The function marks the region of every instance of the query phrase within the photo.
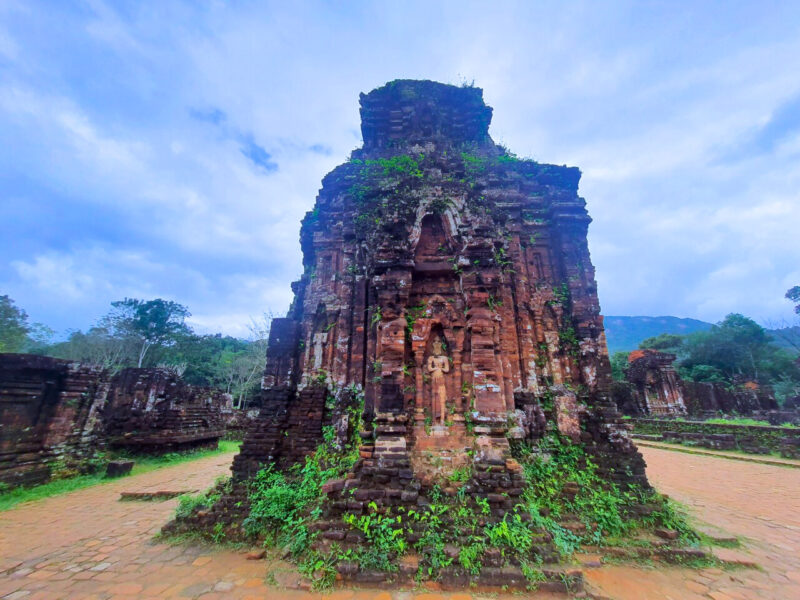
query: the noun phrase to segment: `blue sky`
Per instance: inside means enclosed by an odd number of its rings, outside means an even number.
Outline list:
[[[582,168],[581,192],[593,218],[589,240],[604,314],[672,315],[717,321],[730,312],[742,312],[763,322],[792,316],[783,292],[800,280],[800,3],[742,2],[235,2],[47,2],[0,0],[0,294],[8,294],[33,317],[59,331],[90,326],[120,297],[167,298],[189,305],[197,329],[245,335],[248,321],[266,311],[283,313],[291,299],[289,283],[300,274],[299,221],[313,204],[322,177],[360,144],[357,96],[395,78],[433,79],[456,84],[474,80],[495,112],[490,134],[520,155]]]

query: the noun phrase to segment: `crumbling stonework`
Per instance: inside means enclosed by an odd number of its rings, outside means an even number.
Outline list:
[[[577,195],[580,170],[519,159],[491,141],[487,131],[493,110],[484,104],[481,90],[422,81],[396,81],[360,97],[364,146],[324,178],[314,209],[306,215],[300,232],[305,274],[291,286],[296,296],[287,316],[273,321],[263,382],[262,410],[234,462],[232,490],[211,510],[196,516],[207,525],[247,509],[247,480],[266,465],[283,470],[303,460],[323,441],[325,425],[332,425],[338,436],[347,429],[348,410],[363,393],[365,425],[359,459],[345,479],[327,482],[324,516],[317,524],[323,543],[358,543],[358,536],[342,524],[345,516],[426,506],[433,489],[488,500],[492,518],[503,519],[521,495],[525,476],[510,450],[516,441],[535,441],[552,431],[585,448],[603,479],[623,485],[637,484],[648,490],[643,461],[609,396],[610,370],[595,281],[586,238],[589,221],[584,200]],[[554,553],[543,535],[540,556],[549,557]],[[379,575],[349,572],[345,565],[342,576],[370,577]]]
[[[689,415],[702,416],[717,416],[721,413],[727,414],[750,415],[757,411],[766,411],[778,409],[777,404],[769,389],[756,385],[744,385],[731,389],[723,384],[702,382],[680,381]]]
[[[230,397],[220,391],[187,385],[177,376],[165,369],[126,369],[113,376],[101,367],[43,356],[20,354],[0,354],[0,482],[12,486],[37,484],[48,480],[55,471],[63,477],[95,466],[97,454],[108,446],[148,452],[162,452],[199,446],[215,447],[223,431],[223,409],[230,408]]]
[[[164,452],[196,447],[215,447],[224,432],[222,408],[225,404],[230,404],[230,397],[219,390],[188,385],[177,375],[168,369],[158,368],[126,368],[113,377],[103,412],[106,436],[110,447],[149,452]]]
[[[773,412],[772,419],[780,419],[777,403],[769,387],[759,385],[753,382],[745,382],[733,388],[721,383],[686,381],[680,378],[672,365],[677,356],[650,349],[632,351],[627,359],[629,363],[625,373],[626,381],[614,383],[611,388],[612,396],[619,410],[625,415],[670,417],[688,415],[695,417],[716,417],[720,414],[763,415],[766,419]]]
[[[20,354],[0,354],[0,482],[10,486],[38,484],[48,480],[54,467],[67,468],[90,458],[103,444],[102,428],[98,417],[106,397],[109,381],[108,374],[98,367],[48,357]]]
[[[626,373],[626,377],[633,386],[634,401],[640,414],[659,415],[686,415],[686,409],[680,384],[681,380],[672,365],[676,358],[675,355],[652,350],[637,350],[630,353],[628,359],[629,363]]]

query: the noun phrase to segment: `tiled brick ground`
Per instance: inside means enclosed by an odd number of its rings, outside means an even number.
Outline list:
[[[0,598],[35,600],[164,598],[227,599],[286,598],[290,600],[306,600],[321,596],[266,584],[269,569],[279,582],[285,580],[282,565],[269,565],[262,561],[247,561],[240,552],[212,550],[204,547],[172,546],[152,539],[169,517],[177,502],[118,502],[120,492],[207,488],[217,476],[227,474],[231,454],[196,461],[17,507],[0,514]],[[622,600],[698,600],[787,599],[800,597],[800,470],[731,461],[654,449],[644,449],[652,481],[658,488],[688,505],[694,514],[728,534],[746,536],[745,548],[722,554],[756,561],[764,570],[746,569],[731,571],[666,568],[651,569],[617,566],[586,570],[590,587],[602,596]],[[338,590],[324,597],[334,600],[468,600],[482,595],[403,591]]]
[[[308,600],[322,595],[267,585],[268,570],[281,582],[286,576],[287,566],[247,560],[242,552],[218,551],[205,547],[174,545],[156,542],[153,538],[174,510],[178,500],[162,502],[119,502],[121,491],[195,490],[206,489],[219,476],[228,474],[232,455],[223,455],[195,461],[28,504],[0,513],[0,598],[34,600],[110,600],[162,598],[216,600],[293,599]],[[339,590],[324,597],[330,600],[440,600],[469,600],[472,595],[391,591]]]
[[[692,514],[711,526],[710,532],[744,537],[743,546],[736,550],[719,549],[714,552],[721,558],[756,562],[762,569],[745,569],[722,571],[715,569],[693,570],[673,568],[643,569],[627,567],[614,567],[585,571],[591,588],[602,594],[616,599],[665,600],[695,600],[700,598],[718,600],[786,600],[800,598],[800,469],[736,461],[653,448],[640,447],[648,465],[648,477],[656,488],[687,506]]]

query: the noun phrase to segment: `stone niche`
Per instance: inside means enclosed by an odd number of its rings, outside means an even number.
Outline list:
[[[518,490],[519,467],[509,456],[509,438],[544,429],[544,420],[593,454],[602,472],[617,483],[647,485],[642,461],[609,397],[610,369],[593,268],[587,246],[588,213],[578,193],[579,169],[520,160],[492,141],[488,132],[492,113],[478,88],[450,86],[428,81],[395,81],[360,97],[364,146],[324,178],[314,209],[305,216],[301,228],[304,274],[291,286],[296,296],[287,316],[273,321],[263,383],[262,408],[234,464],[234,481],[244,481],[265,465],[289,466],[301,460],[321,442],[323,425],[335,423],[344,389],[363,392],[368,430],[354,477],[363,485],[373,476],[376,485],[421,490],[466,462],[475,473],[490,468],[505,470],[503,490],[490,477],[472,481],[476,493],[492,494],[498,514],[512,505]],[[380,476],[370,470],[383,464]]]

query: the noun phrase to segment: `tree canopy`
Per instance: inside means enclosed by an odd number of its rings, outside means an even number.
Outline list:
[[[32,351],[38,347],[46,344],[53,333],[49,328],[39,323],[30,323],[26,311],[16,306],[13,300],[7,295],[2,295],[0,299],[0,352],[8,352],[12,353]]]
[[[0,352],[29,352],[100,365],[112,371],[132,366],[168,368],[179,374],[190,384],[217,387],[231,394],[237,407],[244,407],[257,395],[264,366],[271,317],[265,314],[261,320],[251,322],[249,340],[218,334],[204,335],[195,333],[185,321],[191,314],[186,306],[164,299],[143,300],[128,298],[111,303],[111,310],[92,327],[84,331],[70,331],[66,340],[50,343],[39,334],[45,329],[40,325],[29,323],[25,311],[17,307],[8,296],[0,296]]]
[[[137,340],[139,348],[137,366],[141,367],[148,350],[154,346],[170,346],[175,344],[179,337],[191,333],[191,329],[184,322],[191,314],[187,307],[175,302],[161,299],[144,300],[124,298],[124,300],[112,302],[113,310],[102,320],[116,337]]]
[[[731,313],[709,330],[682,335],[664,334],[643,340],[639,347],[674,353],[677,357],[676,366],[682,378],[697,381],[721,382],[732,385],[750,380],[773,385],[778,396],[794,393],[800,386],[800,369],[795,355],[777,346],[766,330],[753,320],[740,314]]]
[[[800,286],[794,286],[787,291],[785,295],[786,298],[795,303],[794,310],[796,314],[800,315]]]

